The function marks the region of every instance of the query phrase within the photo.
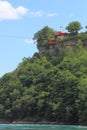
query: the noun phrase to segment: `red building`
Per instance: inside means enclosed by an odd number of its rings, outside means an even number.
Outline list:
[[[54,37],[52,41],[52,39],[49,40],[48,44],[54,45],[58,43],[55,41],[59,41],[63,40],[64,36],[66,36],[68,34],[65,32],[58,31],[58,33],[57,31]]]

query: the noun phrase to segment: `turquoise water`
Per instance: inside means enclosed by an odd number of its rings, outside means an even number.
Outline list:
[[[0,130],[87,130],[87,127],[85,126],[75,126],[61,125],[46,125],[32,124],[0,124]]]

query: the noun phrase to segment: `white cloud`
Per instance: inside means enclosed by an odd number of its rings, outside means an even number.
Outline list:
[[[27,9],[22,6],[20,6],[16,8],[13,7],[9,2],[5,1],[0,1],[0,20],[12,19],[16,19],[20,18],[20,17],[25,15],[27,13],[28,9]]]
[[[41,17],[42,15],[42,11],[37,11],[35,12],[30,12],[30,15],[36,17]]]
[[[31,44],[35,42],[31,39],[25,39],[25,41],[24,42],[28,44]]]
[[[18,6],[20,7],[16,8],[17,13],[21,15],[25,15],[27,13],[28,9],[27,9],[22,6]]]
[[[40,17],[44,15],[45,16],[52,17],[57,16],[57,13],[48,13],[48,14],[41,11],[30,11],[29,14],[34,17]]]
[[[48,13],[50,14],[45,13],[40,10],[41,11],[30,11],[26,8],[22,6],[20,6],[16,7],[16,8],[11,5],[11,3],[5,0],[4,1],[0,1],[0,20],[13,20],[11,19],[15,20],[13,19],[18,19],[25,15],[26,15],[27,11],[28,12],[30,16],[36,17],[40,17],[44,15],[44,16],[53,17],[57,15],[56,13]]]
[[[50,13],[46,15],[49,17],[53,17],[58,15],[55,13]]]

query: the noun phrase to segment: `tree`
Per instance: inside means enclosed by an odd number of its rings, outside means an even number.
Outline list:
[[[86,29],[87,30],[87,25],[85,27]],[[87,32],[87,31],[86,32]]]
[[[50,28],[47,26],[45,26],[45,27],[34,34],[33,40],[36,40],[37,44],[37,46],[38,48],[42,46],[45,46],[46,47],[48,40],[48,38],[52,37],[53,35],[54,37],[55,31],[51,28]]]
[[[79,97],[79,101],[78,99],[79,103],[79,123],[86,123],[87,121],[87,92],[86,94],[87,90],[87,78],[81,78],[81,81],[80,79],[78,87],[79,91],[79,96],[78,94]]]
[[[75,34],[79,32],[78,31],[82,29],[82,27],[80,23],[81,22],[75,21],[71,22],[67,25],[69,26],[66,26],[66,30],[69,30],[67,31],[73,34],[74,32]]]

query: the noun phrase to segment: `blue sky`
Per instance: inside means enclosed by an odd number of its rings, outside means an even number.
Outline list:
[[[67,26],[69,22],[74,21],[79,21],[83,27],[83,30],[81,31],[85,31],[85,27],[87,24],[87,0],[71,0],[73,1],[67,0],[0,0],[0,77],[1,77],[6,73],[14,71],[18,65],[22,60],[25,57],[32,57],[34,53],[38,51],[36,46],[37,45],[33,43],[32,39],[35,33],[39,30],[46,26],[48,26],[54,29],[59,31],[60,30],[59,26],[63,26],[63,31],[65,31],[65,27]]]

